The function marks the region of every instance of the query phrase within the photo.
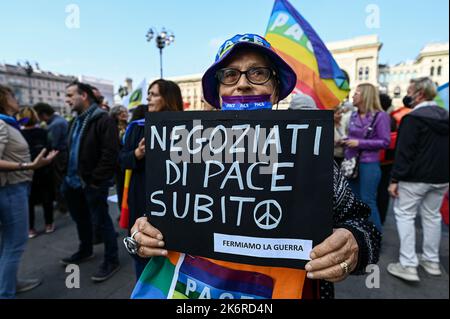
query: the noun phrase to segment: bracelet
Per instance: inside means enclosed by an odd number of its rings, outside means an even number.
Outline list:
[[[19,170],[27,170],[29,165],[28,163],[19,163]]]

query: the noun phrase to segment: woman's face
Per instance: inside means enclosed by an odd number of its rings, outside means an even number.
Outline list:
[[[360,88],[357,88],[353,96],[353,105],[357,107],[358,107],[359,110],[362,105],[363,105],[363,101],[361,92]]]
[[[256,85],[249,82],[246,76],[242,74],[238,82],[234,85],[228,85],[220,84],[219,91],[220,97],[225,96],[235,96],[258,95],[271,95],[271,100],[272,104],[276,104],[278,102],[275,92],[275,87],[273,78],[263,85]],[[231,58],[224,68],[233,68],[244,72],[255,67],[270,67],[270,66],[266,59],[259,53],[250,51],[246,52],[245,51]]]
[[[163,98],[160,94],[159,90],[159,86],[160,85],[156,84],[149,88],[147,102],[148,100],[148,111],[151,112],[159,112],[163,111],[165,107],[165,103]]]
[[[19,110],[19,105],[17,101],[13,95],[9,93],[6,96],[7,103],[5,110],[7,114],[12,116],[13,115],[20,111]]]
[[[128,121],[129,114],[127,110],[123,110],[119,113],[118,120],[121,121]]]

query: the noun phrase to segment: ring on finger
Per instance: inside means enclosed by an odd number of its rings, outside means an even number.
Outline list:
[[[340,263],[340,266],[344,273],[344,274],[348,274],[349,272],[349,267],[348,263],[344,261],[345,262]]]

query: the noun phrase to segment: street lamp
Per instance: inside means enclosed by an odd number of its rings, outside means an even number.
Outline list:
[[[118,95],[122,98],[123,98],[129,94],[128,89],[127,87],[120,86],[118,90]]]
[[[157,33],[159,32],[154,28],[150,28],[146,35],[147,41],[147,42],[151,42],[151,41],[155,36],[156,35],[156,40],[155,38],[157,48],[160,50],[160,68],[161,80],[163,77],[163,66],[162,59],[163,49],[167,46],[168,46],[175,41],[175,35],[171,32],[165,30],[167,29],[163,28],[162,28],[161,32]]]

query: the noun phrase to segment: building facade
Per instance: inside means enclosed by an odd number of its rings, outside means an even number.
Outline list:
[[[30,65],[25,66],[5,64],[0,64],[0,84],[6,85],[12,88],[18,101],[21,106],[32,106],[37,103],[44,102],[53,106],[58,113],[65,115],[70,113],[65,103],[65,94],[67,85],[76,80],[76,77],[62,75],[50,72],[40,70],[37,64],[34,68]]]
[[[379,79],[380,87],[393,98],[396,105],[400,105],[404,96],[406,95],[410,80],[419,77],[429,77],[439,86],[449,82],[449,43],[433,43],[425,46],[421,51],[415,60],[403,62],[392,66],[380,65],[380,77]]]
[[[173,77],[168,79],[178,84],[180,88],[184,104],[185,104],[185,109],[193,111],[204,110],[208,108],[207,103],[203,100],[202,82],[201,84],[202,74],[196,74],[190,75],[177,77]]]
[[[349,77],[350,86],[352,93],[359,84],[368,82],[375,84],[378,82],[378,77],[379,53],[382,47],[382,44],[377,35],[372,35],[368,36],[363,36],[341,41],[327,43],[327,46],[340,68],[346,72]]]
[[[65,102],[66,86],[75,81],[79,81],[90,84],[98,88],[109,103],[109,105],[113,105],[114,101],[114,87],[112,81],[92,77],[82,76],[77,77],[73,76],[69,76],[41,70],[38,65],[32,66],[28,63],[25,65],[20,65],[0,64],[0,84],[6,85],[12,88],[18,101],[20,106],[32,106],[37,103],[44,102],[52,106],[57,112],[63,116],[67,116],[71,113],[70,109]]]
[[[97,88],[102,94],[110,107],[114,105],[114,86],[112,81],[88,76],[81,75],[79,78],[79,81],[85,83],[89,84]]]
[[[415,61],[404,62],[393,66],[379,64],[379,55],[383,45],[377,35],[369,35],[336,42],[329,42],[327,46],[339,66],[348,74],[349,78],[351,91],[349,95],[350,100],[358,84],[371,83],[378,87],[382,93],[386,93],[392,97],[394,106],[400,106],[405,95],[410,79],[429,75],[438,86],[449,82],[449,43],[434,43],[426,45],[421,51]],[[181,89],[183,98],[190,110],[200,110],[208,108],[202,98],[201,74],[169,78],[174,82],[178,83]],[[279,103],[279,110],[288,108],[292,95]]]

